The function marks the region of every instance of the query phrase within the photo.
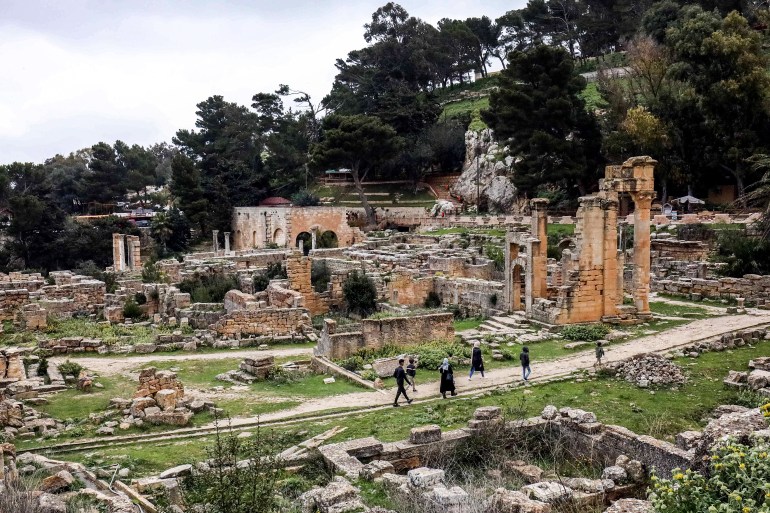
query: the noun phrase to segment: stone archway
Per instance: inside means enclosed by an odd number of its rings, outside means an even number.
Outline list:
[[[277,228],[274,232],[272,238],[272,242],[278,246],[282,247],[286,245],[286,235],[283,229]]]
[[[312,243],[313,239],[312,235],[308,232],[302,232],[297,235],[295,242],[295,247],[300,247],[300,241],[302,241],[303,254],[307,256],[312,248]]]
[[[317,248],[337,248],[339,245],[337,234],[334,231],[328,230],[321,233],[317,240]]]

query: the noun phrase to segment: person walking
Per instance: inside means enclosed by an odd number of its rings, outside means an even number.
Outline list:
[[[473,375],[476,370],[481,373],[482,378],[484,378],[484,367],[481,349],[480,348],[480,342],[475,342],[472,352],[471,367],[469,377],[469,381],[471,380]]]
[[[519,356],[520,361],[522,366],[522,375],[524,381],[528,381],[528,377],[529,377],[531,373],[530,364],[530,359],[529,348],[526,346],[524,346]]]
[[[411,379],[411,383],[413,392],[417,392],[415,386],[416,370],[415,359],[412,357],[409,358],[409,363],[406,368],[406,373]]]
[[[605,354],[604,348],[602,346],[602,342],[597,340],[595,352],[596,356],[596,361],[594,365],[594,367],[600,366],[602,365],[602,361],[601,361]]]
[[[437,370],[441,373],[440,386],[440,392],[445,400],[446,398],[446,393],[450,392],[452,397],[456,395],[452,366],[449,362],[448,358],[445,358]]]
[[[398,365],[395,370],[393,376],[396,380],[397,386],[398,387],[397,394],[395,398],[393,406],[396,407],[400,406],[398,402],[399,399],[402,394],[407,401],[407,404],[411,404],[413,400],[408,397],[404,384],[405,382],[409,383],[408,377],[404,368],[404,360],[405,359],[401,358]]]

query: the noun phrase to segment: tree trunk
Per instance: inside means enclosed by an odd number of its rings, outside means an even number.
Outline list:
[[[370,206],[363,189],[361,182],[358,166],[355,165],[351,167],[351,174],[353,178],[356,191],[358,194],[366,215],[367,221],[367,226],[376,226],[375,210]]]
[[[667,202],[668,193],[667,188],[667,179],[663,178],[661,182],[662,189],[661,206]]]

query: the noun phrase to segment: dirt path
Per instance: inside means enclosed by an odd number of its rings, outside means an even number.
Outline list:
[[[606,350],[605,362],[622,360],[637,354],[649,352],[666,352],[677,347],[730,332],[770,323],[770,311],[750,310],[746,315],[720,316],[697,320],[661,333],[610,346]],[[309,400],[294,408],[261,415],[260,421],[274,421],[296,416],[322,412],[342,407],[348,408],[390,405],[396,389],[387,389],[385,394],[375,391],[361,392]],[[530,347],[532,357],[530,382],[535,383],[566,375],[577,369],[588,369],[596,362],[593,348],[564,358],[538,363],[536,343]],[[466,394],[513,383],[521,380],[520,367],[514,366],[509,368],[492,370],[486,373],[486,378],[474,377],[474,381],[468,381],[465,369],[457,369],[457,393]],[[418,372],[417,393],[413,395],[417,402],[428,399],[435,399],[438,395],[438,381],[433,379],[433,373],[428,371]],[[254,422],[255,418],[234,418],[232,424]]]
[[[253,355],[266,356],[272,355],[276,358],[295,357],[310,357],[314,349],[305,347],[303,348],[291,348],[271,350],[259,350],[255,349],[241,350],[234,350],[200,354],[194,353],[168,354],[149,354],[142,356],[122,357],[78,357],[76,360],[78,364],[102,376],[107,376],[121,374],[130,371],[150,362],[169,361],[204,360],[239,359]],[[53,357],[48,361],[57,364],[71,357]]]

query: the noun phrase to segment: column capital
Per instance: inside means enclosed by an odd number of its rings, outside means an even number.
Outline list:
[[[530,200],[530,205],[531,209],[536,211],[544,209],[549,205],[550,201],[546,198],[534,198]]]
[[[653,200],[657,197],[657,193],[654,191],[640,191],[636,192],[630,193],[633,200],[636,208],[649,209]]]

